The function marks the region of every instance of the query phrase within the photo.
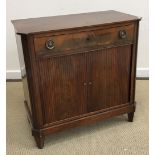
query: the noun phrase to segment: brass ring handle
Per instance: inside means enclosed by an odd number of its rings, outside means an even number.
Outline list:
[[[85,82],[82,84],[85,86],[88,84]]]
[[[127,38],[127,34],[125,30],[120,30],[119,32],[119,36],[122,40],[123,39]]]
[[[89,85],[92,85],[92,82],[89,82]]]
[[[46,41],[45,45],[47,49],[51,50],[55,48],[54,43],[51,39],[47,41]]]

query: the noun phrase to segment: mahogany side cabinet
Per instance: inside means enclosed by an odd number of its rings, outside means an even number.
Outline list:
[[[29,122],[38,148],[43,148],[45,136],[67,129],[96,122],[105,119],[127,113],[129,123],[132,122],[135,110],[135,88],[136,66],[139,22],[141,19],[135,16],[111,10],[109,11],[105,11],[77,14],[47,17],[13,20],[12,22],[15,28],[17,45],[19,54],[22,77],[25,99],[25,106]]]

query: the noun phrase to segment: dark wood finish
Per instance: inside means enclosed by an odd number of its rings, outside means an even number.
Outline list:
[[[128,120],[129,122],[133,122],[134,112],[130,112],[132,113],[128,113]]]
[[[41,149],[45,146],[44,145],[45,136],[39,136],[41,137],[35,136],[34,137],[38,148]]]
[[[44,120],[45,120],[44,124],[47,124],[51,122],[56,121],[75,116],[85,113],[86,93],[86,85],[85,87],[86,78],[85,74],[86,70],[86,55],[84,54],[79,54],[75,56],[71,55],[62,57],[42,59],[40,58],[38,62],[39,78],[40,94],[43,105]]]
[[[36,141],[38,148],[43,148],[45,136],[66,129],[97,122],[98,121],[126,113],[128,114],[128,121],[132,122],[135,110],[135,82],[137,51],[139,18],[115,11],[107,11],[105,12],[87,13],[75,15],[69,15],[54,17],[45,17],[32,19],[18,20],[12,21],[15,27],[20,58],[20,62],[22,70],[25,69],[22,73],[22,79],[24,88],[25,100],[25,107],[27,111],[29,120],[32,130],[32,134]]]
[[[135,16],[123,13],[116,11],[111,10],[109,11],[105,11],[95,12],[76,14],[66,15],[58,16],[46,17],[34,18],[17,20],[13,20],[12,22],[15,26],[16,32],[20,34],[31,34],[44,32],[58,30],[58,31],[66,29],[72,29],[84,27],[86,28],[88,27],[97,26],[115,23],[131,21],[139,20],[139,18]]]
[[[49,53],[49,52],[54,55],[63,53],[73,52],[73,50],[75,50],[81,48],[97,46],[107,46],[113,44],[122,44],[131,42],[132,43],[133,42],[134,28],[134,24],[130,24],[130,25],[123,26],[104,29],[92,30],[91,31],[77,32],[68,34],[56,35],[50,35],[46,37],[36,37],[34,38],[35,50],[38,53]],[[48,40],[52,40],[54,44],[55,47],[51,50],[47,49],[45,45],[45,44]],[[123,30],[127,33],[127,37],[123,39],[120,36],[119,38],[119,33],[122,29]]]
[[[114,106],[127,103],[131,101],[129,99],[130,79],[130,73],[131,53],[131,45],[127,45],[125,46],[118,47],[107,49],[101,50],[97,50],[92,53],[89,53],[88,59],[89,77],[89,83],[88,81],[89,86],[88,99],[89,99],[88,106],[88,112],[99,110],[105,108],[113,107]]]
[[[49,135],[49,134],[64,130],[65,129],[71,128],[75,127],[92,123],[97,123],[95,122],[99,121],[116,116],[129,112],[134,112],[135,110],[135,106],[133,104],[129,104],[129,103],[127,104],[118,106],[110,108],[107,108],[105,111],[104,109],[102,110],[90,113],[88,113],[85,115],[77,117],[76,119],[74,118],[60,122],[56,122],[48,126],[41,130],[39,131],[44,135]]]
[[[137,59],[137,55],[138,41],[139,26],[139,22],[137,22],[136,24],[135,22],[134,35],[134,44],[132,54],[133,52],[132,57],[131,68],[132,66],[131,73],[131,85],[130,92],[131,90],[130,95],[130,102],[133,103],[135,102],[135,92],[136,78],[136,71]]]

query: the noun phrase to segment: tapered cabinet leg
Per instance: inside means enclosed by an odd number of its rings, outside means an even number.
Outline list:
[[[128,122],[133,122],[134,112],[130,112],[132,113],[128,113]]]
[[[38,136],[34,135],[35,140],[38,148],[41,149],[45,146],[44,145],[45,136]]]

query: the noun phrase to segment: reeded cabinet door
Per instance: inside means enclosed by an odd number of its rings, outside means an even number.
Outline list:
[[[85,54],[75,54],[73,55],[63,56],[44,58],[40,58],[38,61],[39,74],[37,74],[41,76],[39,77],[40,81],[40,94],[42,101],[42,106],[44,117],[45,124],[61,120],[82,114],[85,112],[86,94],[86,89],[84,86],[86,70],[86,58]]]
[[[88,58],[88,64],[89,72],[88,70],[89,78],[88,101],[87,104],[87,111],[90,112],[115,106],[129,102],[130,83],[130,79],[131,59],[132,45],[125,45],[127,46],[122,46],[113,48],[98,50],[89,53]]]

